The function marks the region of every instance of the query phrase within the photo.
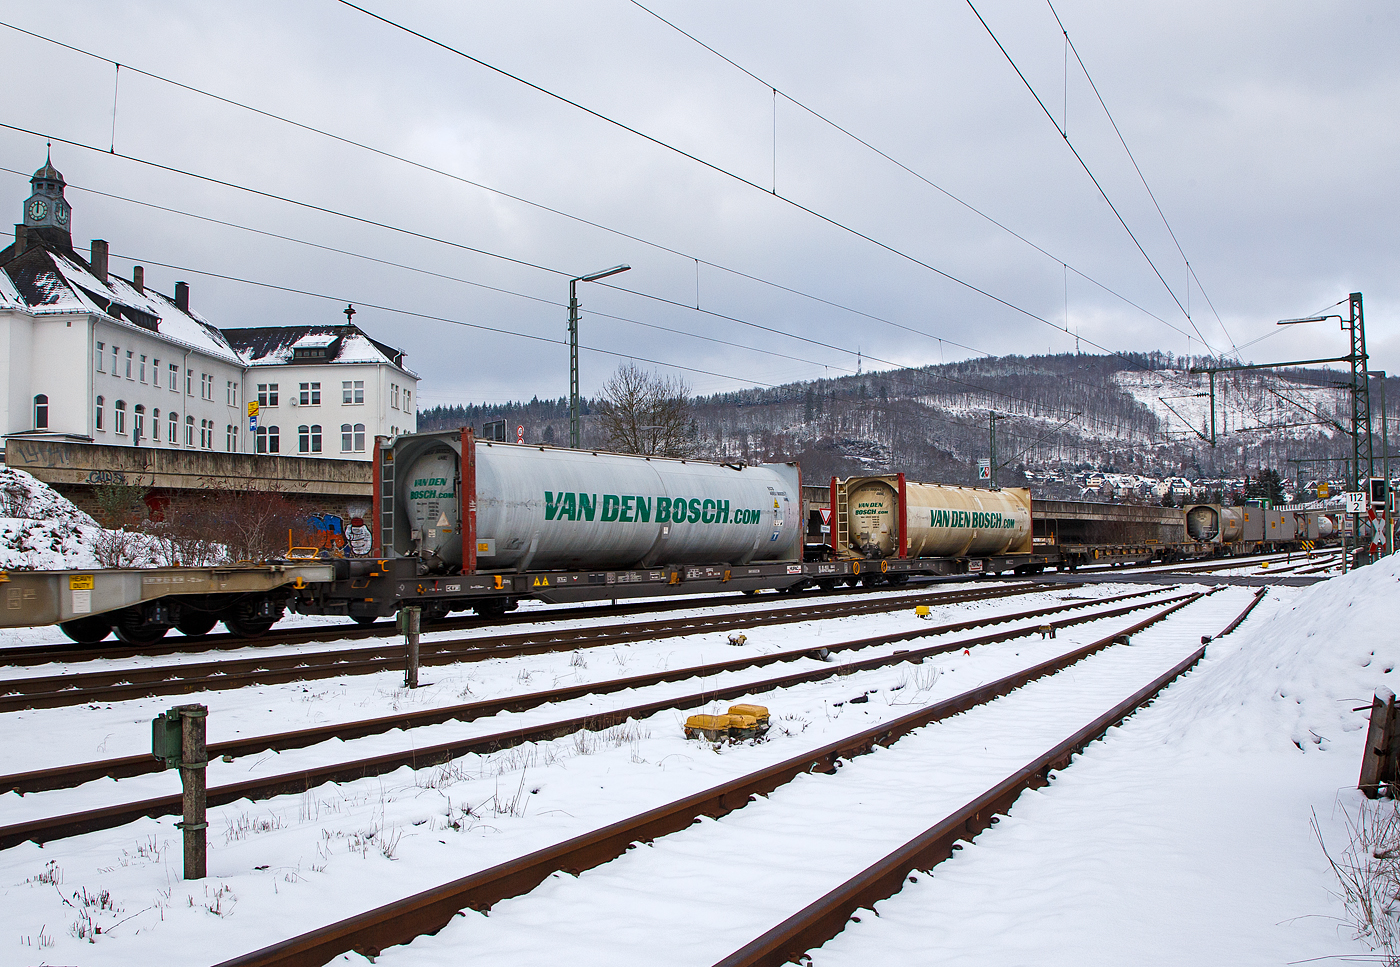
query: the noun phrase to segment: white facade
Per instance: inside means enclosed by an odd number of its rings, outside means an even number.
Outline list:
[[[375,343],[352,326],[268,329],[263,332],[286,334],[268,355],[255,355],[261,347],[249,346],[240,338],[250,330],[229,330],[233,340],[249,361],[245,382],[247,399],[260,403],[253,452],[346,459],[371,459],[375,435],[389,436],[416,430],[417,377],[378,348]],[[330,353],[325,359],[310,358],[318,348]]]

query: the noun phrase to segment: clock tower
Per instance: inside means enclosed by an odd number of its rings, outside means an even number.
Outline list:
[[[71,209],[64,197],[65,181],[61,173],[53,167],[50,159],[31,177],[32,193],[24,207],[24,224],[29,234],[36,235],[65,250],[71,250]]]

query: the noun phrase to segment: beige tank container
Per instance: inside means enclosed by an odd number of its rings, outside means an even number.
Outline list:
[[[990,490],[907,482],[899,474],[836,481],[837,499],[846,505],[846,535],[839,553],[865,559],[936,557],[984,557],[1032,552],[1031,494],[1025,487]]]

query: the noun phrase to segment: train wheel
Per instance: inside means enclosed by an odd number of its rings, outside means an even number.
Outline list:
[[[477,615],[483,618],[494,618],[503,616],[507,610],[508,600],[503,598],[493,598],[476,603],[473,608]]]
[[[834,579],[818,579],[816,583],[821,591],[827,593],[833,592],[839,583]]]
[[[80,644],[89,645],[97,644],[106,638],[111,631],[111,623],[105,616],[92,616],[61,623],[59,627],[62,632],[73,641]]]
[[[899,586],[907,584],[910,575],[905,574],[893,574],[886,577],[887,583],[893,586]]]
[[[265,601],[253,599],[243,601],[223,612],[222,621],[229,632],[239,637],[253,638],[265,635],[282,615],[282,608],[273,608],[271,613],[267,613]]]
[[[352,616],[353,621],[361,627],[369,627],[374,625],[378,620],[378,616]]]
[[[199,636],[208,634],[216,624],[218,619],[216,614],[183,608],[175,626],[181,633],[187,636]]]
[[[145,624],[145,617],[140,607],[123,609],[116,614],[113,629],[118,639],[129,644],[147,644],[158,640],[164,636],[168,630],[167,626]]]

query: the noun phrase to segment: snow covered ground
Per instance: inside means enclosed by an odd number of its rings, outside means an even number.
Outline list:
[[[1332,875],[1308,825],[1314,810],[1330,845],[1342,837],[1342,808],[1353,808],[1366,713],[1354,712],[1400,661],[1398,569],[1388,560],[1307,589],[1275,588],[1236,634],[1212,644],[1204,663],[1067,768],[1049,788],[1026,794],[999,825],[814,954],[816,963],[1195,963],[1268,964],[1367,952],[1342,925]],[[753,696],[775,714],[771,741],[717,748],[680,737],[683,712],[447,764],[210,810],[210,878],[195,884],[180,879],[180,835],[171,816],[0,854],[0,964],[214,963],[708,787],[1074,648],[1151,612],[1063,630],[1057,639],[1029,638]],[[808,776],[718,821],[706,821],[574,879],[556,876],[534,891],[383,956],[381,963],[576,962],[712,963],[1017,767],[1217,633],[1250,600],[1250,589],[1228,588],[1056,678],[915,734],[830,776]],[[761,629],[739,650],[716,634],[424,670],[431,687],[408,693],[392,674],[180,697],[209,704],[211,741],[436,705],[858,637],[922,624],[907,611]],[[0,715],[0,773],[145,751],[151,716],[176,701],[167,699]],[[508,728],[697,689],[695,680],[482,719],[213,764],[211,784]],[[0,794],[0,823],[176,790],[179,780],[169,773],[25,796]],[[1021,611],[1056,598],[1115,595],[1130,589],[1107,584],[934,611],[934,622],[970,618],[972,610]],[[747,682],[802,667],[788,664],[734,675]]]

